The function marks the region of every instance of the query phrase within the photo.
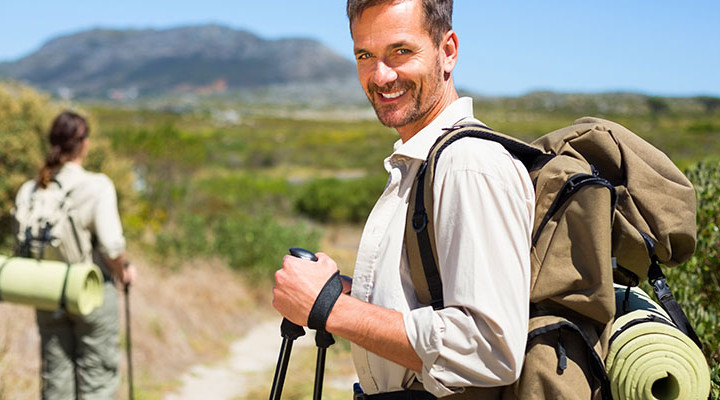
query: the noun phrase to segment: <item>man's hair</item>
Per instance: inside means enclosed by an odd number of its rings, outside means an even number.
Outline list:
[[[428,32],[435,45],[439,45],[445,33],[452,29],[453,0],[420,0],[423,6],[425,23]],[[352,26],[367,8],[389,2],[394,3],[404,2],[409,0],[348,0],[346,10],[352,35]]]

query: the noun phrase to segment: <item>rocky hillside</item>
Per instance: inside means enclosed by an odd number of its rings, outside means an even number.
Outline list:
[[[281,85],[317,85],[325,87],[352,87],[356,79],[354,63],[332,51],[317,41],[305,39],[266,40],[248,32],[215,25],[208,25],[158,30],[118,30],[96,29],[52,39],[34,53],[17,61],[0,63],[0,78],[18,79],[62,96],[131,97],[189,92],[202,94],[263,88]]]

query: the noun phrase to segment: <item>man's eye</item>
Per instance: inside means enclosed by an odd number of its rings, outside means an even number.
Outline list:
[[[371,54],[369,53],[361,53],[357,55],[357,60],[362,60],[367,59],[371,57]]]
[[[411,52],[410,50],[406,49],[398,49],[397,52],[397,54],[401,55],[410,54]]]

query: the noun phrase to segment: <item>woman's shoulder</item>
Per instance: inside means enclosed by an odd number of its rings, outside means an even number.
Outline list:
[[[108,176],[103,173],[88,171],[78,165],[74,165],[70,166],[66,165],[59,172],[57,177],[63,187],[73,192],[73,197],[87,200],[114,194],[115,190],[114,184]]]
[[[16,202],[29,197],[30,195],[34,189],[37,183],[35,179],[31,179],[23,183],[18,190],[16,197]]]

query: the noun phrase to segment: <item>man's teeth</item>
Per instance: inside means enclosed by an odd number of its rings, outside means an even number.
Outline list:
[[[400,96],[406,92],[405,90],[400,90],[402,91],[399,91],[391,93],[380,93],[382,97],[388,99],[392,99],[396,98]]]

